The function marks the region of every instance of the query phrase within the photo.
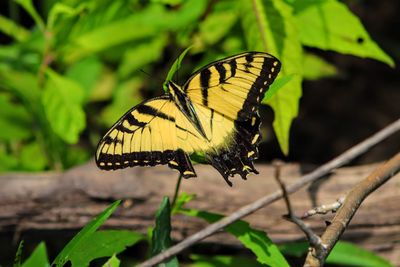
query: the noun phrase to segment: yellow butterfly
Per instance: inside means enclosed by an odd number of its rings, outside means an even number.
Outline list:
[[[153,166],[159,164],[167,164],[172,168],[177,169],[184,178],[197,177],[189,157],[193,153],[203,153],[207,161],[220,172],[228,184],[233,185],[227,178],[239,173],[244,180],[250,172],[258,173],[252,163],[258,156],[258,144],[261,138],[259,130],[260,124],[258,109],[266,91],[274,80],[280,69],[280,61],[270,54],[258,52],[247,52],[216,61],[204,67],[192,75],[184,85],[180,86],[171,81],[167,83],[169,93],[143,102],[130,110],[118,120],[99,142],[96,155],[96,162],[99,169],[112,170],[135,166]]]

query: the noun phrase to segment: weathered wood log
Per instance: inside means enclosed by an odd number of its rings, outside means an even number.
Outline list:
[[[124,199],[123,204],[106,223],[106,227],[131,229],[145,233],[148,227],[153,225],[155,212],[164,194],[172,197],[178,174],[164,166],[149,168],[134,168],[112,172],[99,171],[92,162],[63,173],[54,172],[33,174],[21,173],[9,173],[0,176],[0,232],[16,230],[20,231],[40,229],[49,229],[53,230],[78,229],[106,207],[113,199]],[[344,235],[345,239],[377,252],[400,267],[400,176],[398,175],[371,195],[363,204],[356,214]],[[191,194],[196,194],[196,198],[188,204],[188,207],[226,214],[230,213],[242,206],[279,189],[273,175],[274,168],[269,165],[258,165],[259,175],[250,176],[246,182],[237,177],[232,180],[234,185],[231,189],[211,166],[196,166],[198,178],[182,181],[181,191]],[[315,206],[332,203],[346,192],[358,181],[364,178],[374,169],[375,165],[340,168],[328,177],[290,196],[294,210],[299,214]],[[253,227],[266,231],[275,242],[286,242],[304,239],[304,235],[296,226],[281,218],[287,211],[283,201],[278,201],[244,219],[250,222]],[[176,214],[172,222],[174,239],[179,240],[203,228],[207,224],[200,220]],[[301,166],[294,164],[288,164],[282,167],[282,179],[289,185],[302,175]],[[325,221],[331,219],[332,214],[321,216],[315,216],[306,220],[318,234],[325,228]],[[224,233],[207,238],[207,242],[216,242],[228,244],[238,244],[237,240]]]

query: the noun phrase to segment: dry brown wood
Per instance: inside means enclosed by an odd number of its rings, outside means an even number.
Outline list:
[[[144,232],[154,223],[154,213],[164,195],[172,196],[177,178],[177,174],[166,167],[134,168],[116,172],[98,171],[93,162],[64,173],[18,174],[7,174],[0,176],[0,231],[38,229],[77,229],[87,223],[92,217],[100,212],[114,199],[124,199],[123,205],[111,219],[107,221],[106,226],[116,228],[127,228]],[[369,249],[376,251],[396,265],[400,265],[400,176],[392,179],[363,203],[344,235],[344,240],[349,240]],[[229,188],[217,172],[209,166],[196,166],[199,178],[182,181],[182,191],[197,195],[196,199],[189,203],[189,207],[227,214],[232,212],[244,205],[278,189],[276,182],[273,178],[273,167],[269,165],[257,165],[260,175],[255,175],[244,181],[237,177],[233,180],[234,184],[233,188]],[[375,165],[339,169],[329,178],[291,195],[292,208],[300,214],[314,206],[333,202],[374,169]],[[277,242],[292,241],[305,238],[303,233],[292,224],[280,217],[287,212],[284,201],[279,201],[246,218],[254,227],[267,231],[271,238]],[[199,220],[178,215],[173,218],[174,238],[179,240],[203,228],[206,224]],[[284,165],[282,169],[282,178],[287,185],[300,177],[302,168],[297,165]],[[318,234],[325,228],[325,220],[331,220],[332,214],[310,218],[306,220]],[[224,233],[207,238],[207,242],[219,242],[238,245],[234,239]]]

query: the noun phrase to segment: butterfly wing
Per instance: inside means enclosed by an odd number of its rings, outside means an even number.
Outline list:
[[[197,103],[214,110],[234,120],[241,121],[245,121],[252,117],[257,111],[266,91],[276,77],[280,69],[280,63],[278,59],[266,53],[254,52],[249,52],[227,58],[210,64],[196,72],[186,83],[183,87],[184,90],[192,102]]]
[[[229,124],[229,134],[225,134],[225,145],[216,150],[210,150],[205,153],[207,159],[221,174],[229,184],[228,176],[241,175],[244,180],[249,172],[258,173],[252,164],[258,156],[258,145],[261,138],[259,128],[261,122],[258,113],[258,109],[266,91],[275,79],[280,69],[280,62],[273,56],[265,53],[249,52],[230,57],[210,64],[194,74],[182,88],[198,110],[208,110],[214,117],[219,116],[226,120],[230,120],[231,124],[225,122],[225,128]]]
[[[135,166],[153,166],[159,164],[169,164],[170,167],[177,169],[186,177],[196,176],[196,175],[187,153],[193,152],[184,145],[181,144],[187,133],[178,128],[186,129],[187,122],[172,100],[165,96],[149,100],[138,105],[126,113],[106,134],[99,143],[96,155],[96,162],[99,168],[107,170],[112,170]],[[177,125],[177,120],[180,125]]]

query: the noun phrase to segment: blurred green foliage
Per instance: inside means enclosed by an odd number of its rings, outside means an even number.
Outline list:
[[[305,46],[376,59],[392,66],[393,62],[369,36],[357,17],[341,1],[333,0],[316,1],[250,0],[231,1],[227,0],[122,0],[118,1],[104,0],[41,0],[34,3],[30,0],[8,0],[8,9],[0,17],[0,33],[11,39],[0,47],[0,171],[20,170],[33,171],[48,169],[64,169],[86,161],[90,158],[101,135],[126,111],[146,98],[162,93],[162,83],[174,59],[187,47],[193,46],[185,60],[181,72],[176,78],[186,77],[197,68],[214,60],[248,50],[257,50],[271,53],[282,61],[283,67],[277,81],[276,94],[267,94],[264,102],[273,108],[275,115],[273,126],[283,152],[287,154],[291,121],[297,116],[299,100],[302,94],[302,80],[335,75],[336,68],[317,56],[304,52]],[[140,70],[150,74],[151,78]]]

